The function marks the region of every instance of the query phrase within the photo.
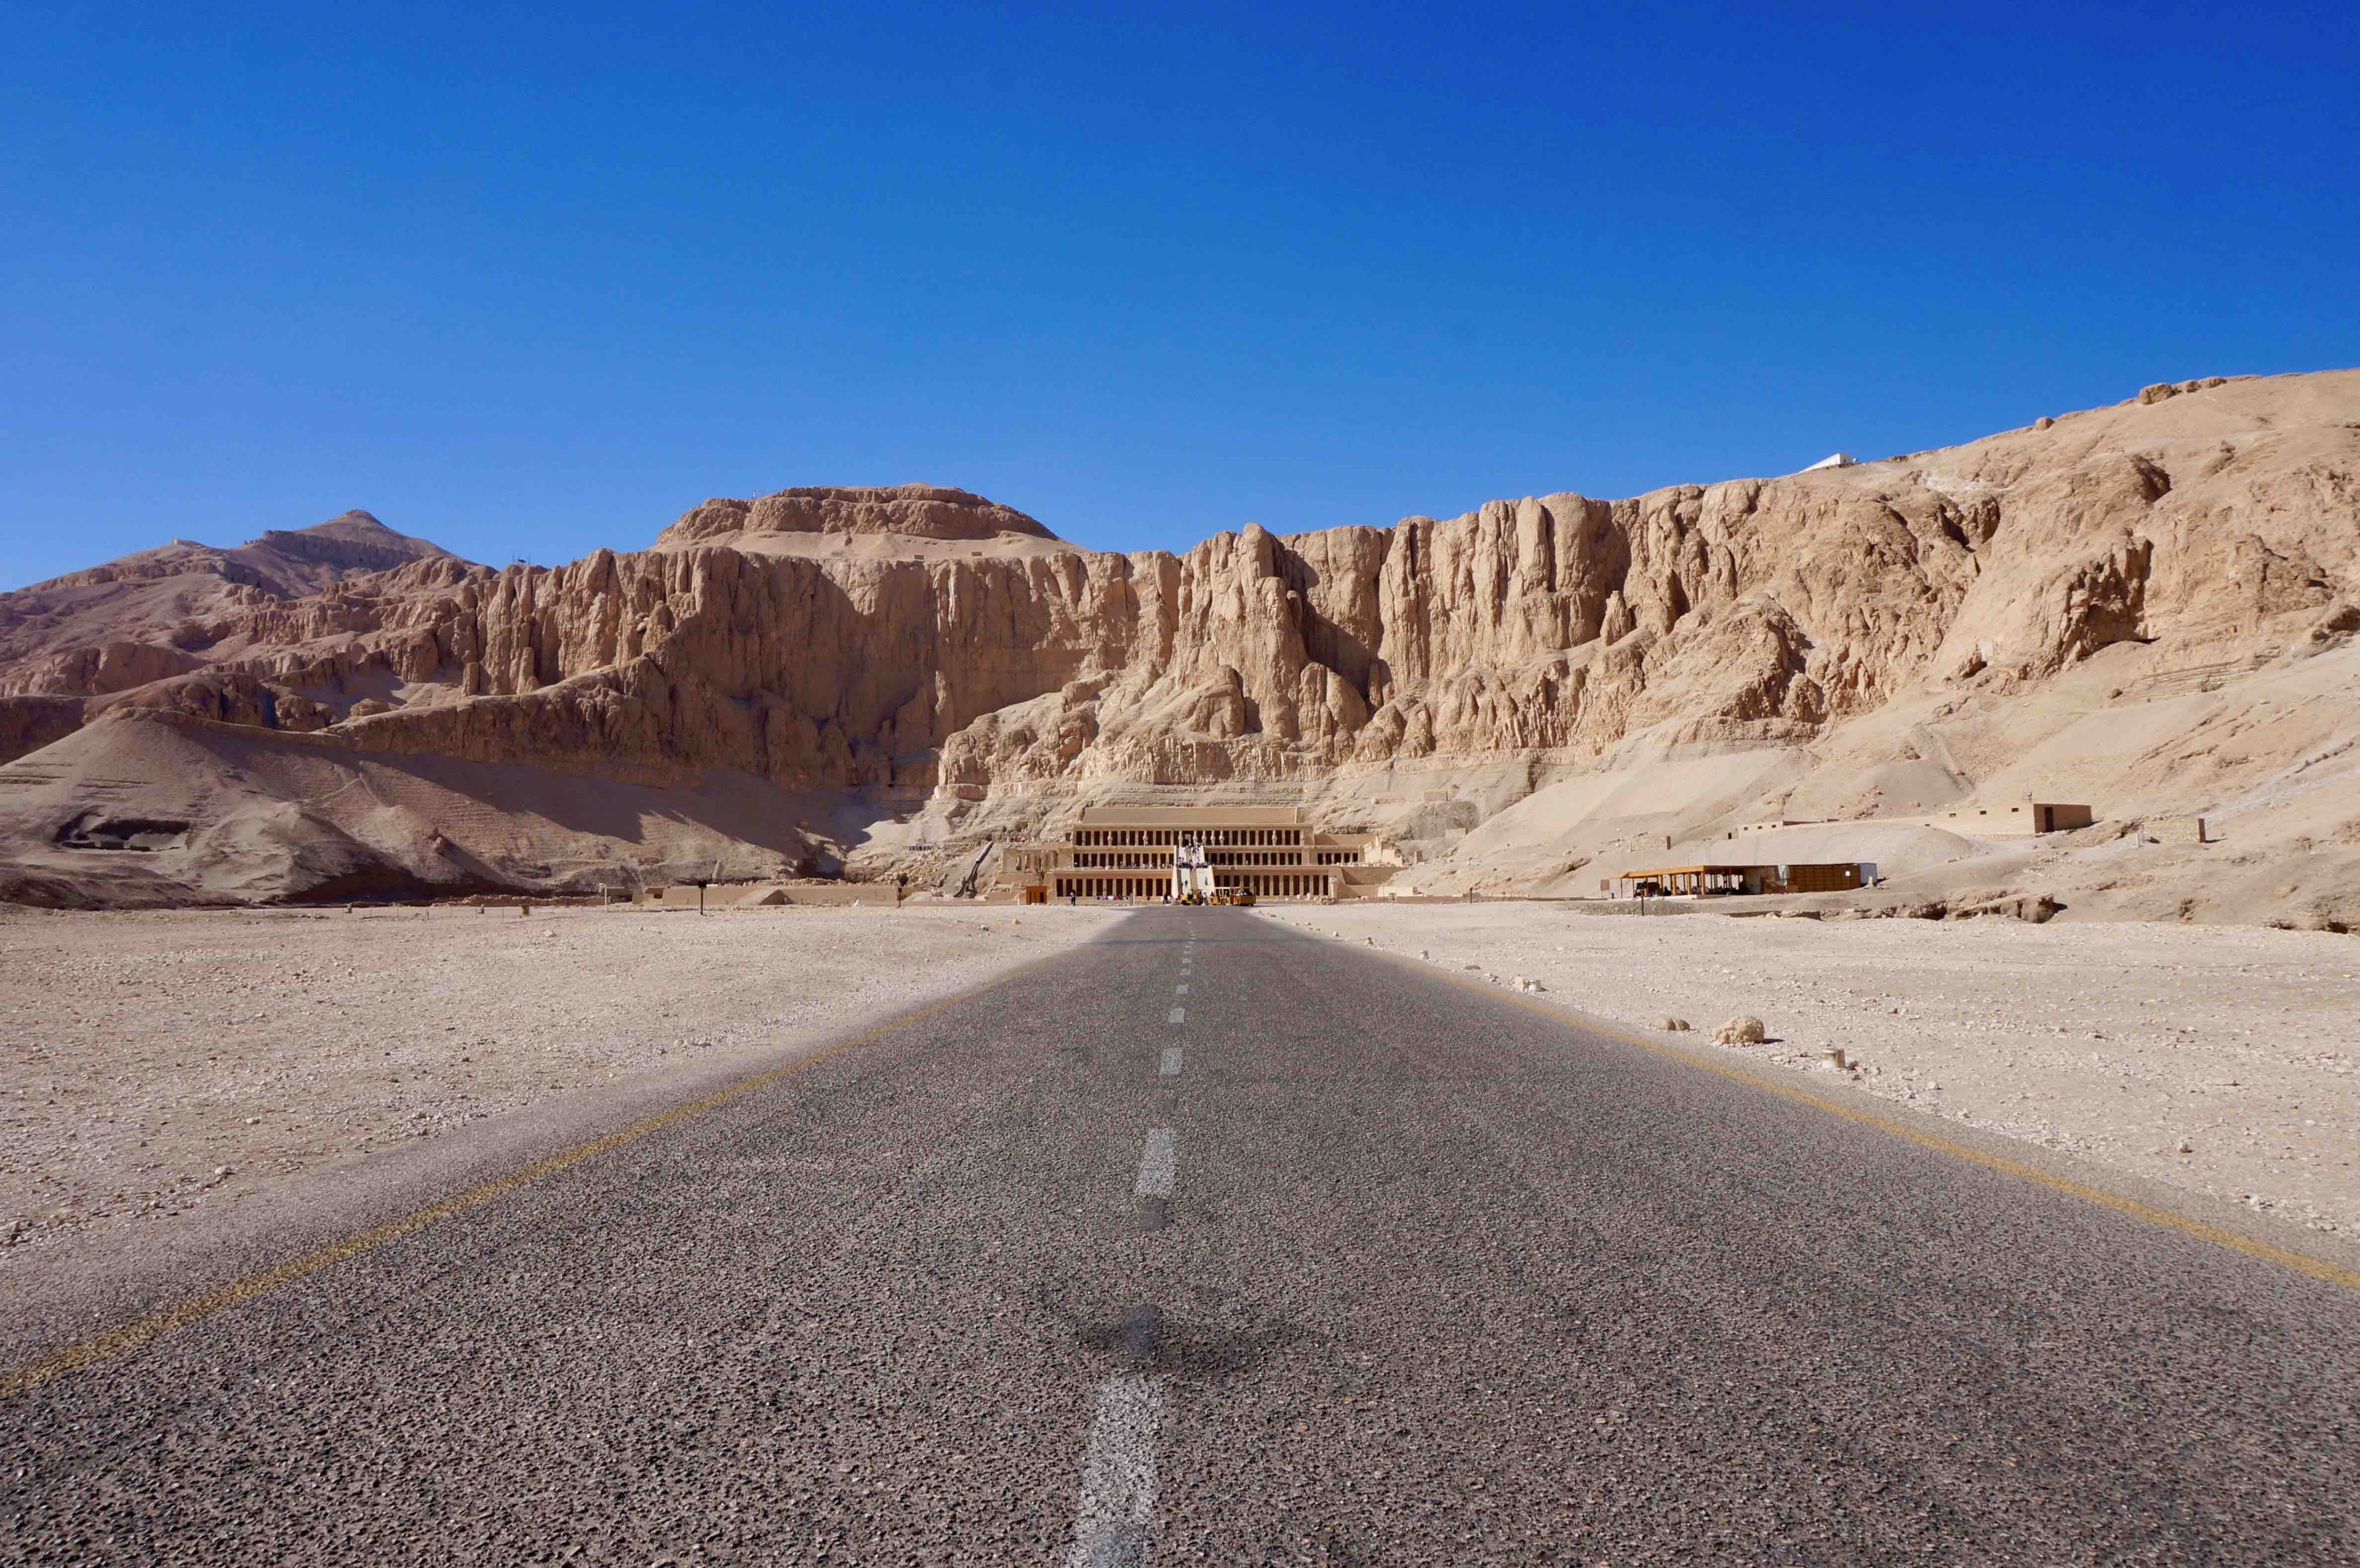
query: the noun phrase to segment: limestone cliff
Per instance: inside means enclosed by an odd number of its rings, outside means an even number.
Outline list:
[[[0,691],[43,705],[0,724],[25,747],[117,706],[172,710],[261,732],[332,730],[363,753],[441,757],[680,788],[725,771],[788,790],[934,796],[938,822],[1021,793],[1036,803],[1115,784],[1306,789],[1371,771],[1540,757],[1556,777],[1631,752],[1812,747],[1908,693],[2004,704],[2114,648],[2138,648],[2146,674],[2336,648],[2360,618],[2360,372],[2183,383],[2177,394],[2069,415],[1954,449],[1604,501],[1569,493],[1490,503],[1461,517],[1281,536],[1251,525],[1174,553],[1103,554],[1068,546],[1025,515],[957,490],[808,488],[694,507],[643,552],[600,550],[561,569],[475,567],[431,548],[318,583],[242,581],[144,613],[133,635],[56,635],[56,583],[0,598]],[[810,539],[862,540],[861,553],[811,553]],[[1540,781],[1531,768],[1487,811]]]

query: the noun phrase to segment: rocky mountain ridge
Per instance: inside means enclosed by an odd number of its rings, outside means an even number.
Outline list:
[[[1252,525],[1180,552],[1098,553],[1066,545],[1024,514],[957,490],[813,487],[694,507],[643,552],[600,550],[565,567],[486,570],[432,550],[295,594],[234,583],[134,638],[62,648],[19,604],[28,589],[0,602],[0,735],[27,749],[113,709],[170,711],[267,735],[333,730],[360,754],[436,758],[684,789],[724,772],[786,793],[871,800],[876,817],[920,818],[935,839],[1033,830],[1095,789],[1273,790],[1369,817],[1400,778],[1458,797],[1480,774],[1479,821],[1552,780],[1687,754],[1845,755],[1844,735],[1907,702],[1998,713],[2100,659],[2138,661],[2142,674],[2339,650],[2360,618],[2360,373],[2198,381],[1935,452],[1602,501],[1571,493],[1491,502],[1461,517],[1282,536]],[[1973,771],[1892,755],[1844,764],[1866,780],[1838,806],[1856,811],[1891,787],[1928,806],[1972,792]],[[763,535],[864,536],[888,553],[829,558],[770,553]]]
[[[208,627],[269,603],[318,593],[348,578],[380,573],[427,560],[470,565],[428,541],[399,534],[365,511],[354,510],[300,530],[269,530],[240,546],[221,548],[181,539],[0,595],[0,695],[94,696],[126,691],[191,671],[208,663]]]

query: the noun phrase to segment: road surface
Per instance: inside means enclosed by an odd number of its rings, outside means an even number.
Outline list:
[[[992,987],[129,1345],[0,1396],[0,1561],[35,1563],[1315,1563],[2279,1564],[2360,1563],[2360,1293],[1580,1029],[1545,1011],[1235,910],[1151,908]]]

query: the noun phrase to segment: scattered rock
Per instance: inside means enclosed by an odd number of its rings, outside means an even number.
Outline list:
[[[1963,902],[1949,910],[1946,918],[1953,920],[1989,917],[2011,918],[2036,924],[2045,923],[2066,907],[2046,893],[2006,896],[1985,894],[1969,896],[1980,901]]]
[[[1652,1027],[1657,1030],[1668,1032],[1688,1032],[1692,1027],[1687,1019],[1669,1016],[1656,1018]]]
[[[1732,1046],[1763,1043],[1766,1039],[1765,1026],[1760,1018],[1750,1016],[1738,1016],[1728,1020],[1714,1032],[1714,1040],[1717,1044]]]

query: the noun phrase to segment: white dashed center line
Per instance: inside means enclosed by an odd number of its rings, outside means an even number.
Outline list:
[[[1156,1442],[1165,1402],[1162,1379],[1130,1374],[1108,1378],[1099,1386],[1098,1406],[1081,1470],[1080,1495],[1067,1568],[1111,1568],[1145,1563],[1153,1530],[1156,1485]]]
[[[1165,1401],[1163,1378],[1135,1374],[1110,1377],[1099,1385],[1097,1409],[1081,1468],[1079,1496],[1066,1568],[1145,1568],[1153,1541],[1158,1439]],[[1146,1131],[1135,1186],[1142,1206],[1142,1229],[1159,1232],[1169,1225],[1177,1171],[1176,1131],[1159,1127]],[[1151,1363],[1157,1310],[1147,1306],[1125,1316],[1140,1327],[1141,1342],[1131,1350],[1134,1367]],[[1161,1050],[1158,1075],[1170,1080],[1182,1074],[1183,1048],[1175,1044]],[[1193,942],[1184,954],[1175,996],[1187,996]],[[1167,1022],[1176,1026],[1185,1023],[1185,1007],[1172,1007]]]
[[[1172,1197],[1176,1181],[1176,1132],[1169,1127],[1150,1129],[1146,1134],[1136,1185],[1136,1195],[1142,1197]]]

